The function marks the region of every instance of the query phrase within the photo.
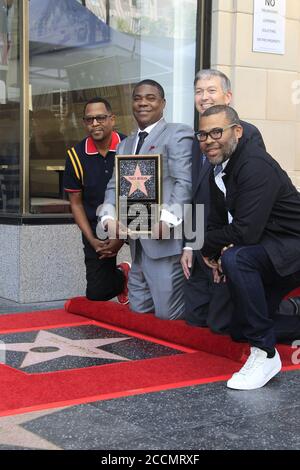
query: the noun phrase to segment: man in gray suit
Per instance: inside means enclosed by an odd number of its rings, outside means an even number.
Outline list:
[[[172,236],[174,228],[182,224],[184,204],[188,204],[191,199],[191,173],[192,145],[194,134],[192,128],[183,124],[168,124],[163,118],[163,112],[166,103],[162,86],[153,80],[143,80],[136,85],[133,91],[133,113],[138,125],[138,131],[121,142],[117,150],[117,154],[125,155],[132,154],[162,154],[163,173],[162,190],[164,207],[160,214],[160,221],[154,227],[151,238],[140,237],[136,239],[129,238],[132,260],[132,268],[130,272],[128,284],[130,308],[137,312],[154,312],[157,317],[164,319],[176,319],[182,317],[184,313],[183,287],[184,277],[180,263],[180,257],[182,250],[182,239],[176,239]],[[107,187],[104,203],[99,214],[102,226],[107,229],[110,239],[117,235],[120,227],[111,208],[115,205],[115,178],[114,174]]]

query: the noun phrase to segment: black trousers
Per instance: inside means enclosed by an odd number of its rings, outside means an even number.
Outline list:
[[[234,325],[235,335],[239,334],[243,337],[252,345],[265,350],[272,350],[278,340],[294,340],[300,338],[300,315],[288,316],[281,315],[280,302],[285,295],[300,285],[300,271],[286,276],[280,276],[276,271],[267,253],[262,245],[251,245],[249,246],[236,246],[227,250],[221,257],[223,270],[227,277],[227,282],[234,304],[232,323]]]
[[[97,300],[106,301],[111,299],[122,292],[124,284],[124,276],[121,270],[116,267],[116,257],[104,259],[100,260],[98,255],[83,235],[84,253],[85,257],[86,275],[87,284],[86,291],[86,297],[90,300]]]
[[[191,276],[189,280],[185,282],[184,288],[185,306],[185,319],[188,324],[201,327],[209,327],[213,332],[221,334],[228,334],[236,341],[246,342],[248,339],[243,330],[243,322],[239,313],[239,309],[235,308],[234,301],[229,288],[229,282],[219,284],[213,283],[212,271],[205,264],[202,259],[197,257],[194,261]],[[296,276],[295,281],[283,292],[275,286],[276,296],[276,301],[272,303],[271,310],[269,314],[272,319],[274,333],[277,341],[289,343],[294,340],[300,338],[300,319],[299,315],[287,315],[283,313],[288,305],[288,301],[282,300],[283,296],[295,287],[300,286],[300,277]]]
[[[185,309],[185,319],[187,323],[193,326],[198,326],[209,327],[214,333],[229,333],[230,325],[234,306],[231,297],[227,284],[223,283],[217,284],[213,282],[212,270],[206,266],[202,258],[195,257],[192,270],[191,277],[185,283],[184,287]]]

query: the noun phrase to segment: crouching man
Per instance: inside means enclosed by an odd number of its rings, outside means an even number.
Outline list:
[[[213,271],[215,282],[227,282],[234,304],[234,308],[231,331],[234,339],[247,341],[251,348],[251,353],[246,363],[227,383],[228,388],[247,390],[259,388],[263,386],[281,370],[281,361],[275,346],[281,332],[292,339],[300,338],[300,315],[288,316],[277,314],[279,303],[288,292],[300,285],[300,195],[287,175],[275,160],[263,149],[250,141],[241,140],[243,129],[238,116],[234,109],[228,106],[218,105],[207,109],[201,117],[199,139],[202,151],[214,166],[210,176],[211,208],[202,253],[204,261]]]

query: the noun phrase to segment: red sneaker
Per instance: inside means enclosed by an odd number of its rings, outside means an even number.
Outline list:
[[[125,305],[129,303],[128,294],[128,277],[131,266],[132,265],[128,262],[122,262],[124,263],[120,263],[117,267],[119,269],[123,272],[125,279],[123,291],[117,296],[118,302],[123,305]]]

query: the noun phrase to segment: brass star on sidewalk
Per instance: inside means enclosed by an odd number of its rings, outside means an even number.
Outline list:
[[[109,338],[87,339],[74,340],[46,331],[40,330],[34,342],[24,343],[12,343],[0,344],[0,349],[10,351],[27,352],[27,353],[20,367],[23,368],[36,364],[48,361],[65,356],[72,356],[123,361],[130,360],[117,354],[114,354],[99,348],[103,346],[131,339],[127,337],[119,338]]]
[[[148,192],[145,186],[145,182],[152,178],[152,175],[142,175],[141,172],[139,165],[137,163],[135,171],[133,175],[124,176],[125,179],[131,183],[131,186],[130,191],[128,195],[132,195],[135,191],[139,190],[145,194],[147,196],[148,196]]]

